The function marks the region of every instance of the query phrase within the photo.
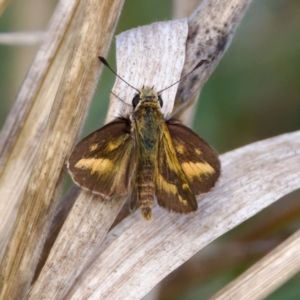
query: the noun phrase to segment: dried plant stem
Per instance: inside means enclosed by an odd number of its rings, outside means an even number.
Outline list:
[[[38,53],[24,82],[13,107],[1,132],[0,147],[0,175],[9,161],[8,160],[12,153],[11,151],[20,135],[23,134],[22,130],[31,110],[33,109],[39,93],[43,90],[47,78],[51,72],[51,66],[53,69],[53,61],[58,55],[61,61],[63,53],[59,55],[57,54],[60,50],[63,39],[64,38],[68,40],[71,38],[65,36],[79,1],[69,0],[64,3],[60,2],[45,34],[45,40]],[[49,94],[45,94],[42,96],[49,98]],[[46,85],[48,89],[52,86]],[[56,67],[56,76],[58,71]]]
[[[125,199],[115,198],[109,200],[105,200],[88,192],[82,192],[77,199],[52,249],[45,265],[38,279],[34,285],[29,295],[28,299],[63,299],[66,294],[80,273],[88,262],[95,248],[99,248],[100,244],[110,227],[115,217],[118,213],[124,203]]]
[[[55,211],[55,215],[51,224],[48,235],[42,250],[37,267],[35,271],[33,282],[36,280],[42,268],[43,267],[51,249],[67,217],[74,204],[74,203],[81,191],[81,190],[77,185],[73,185],[68,192],[59,203]]]
[[[38,147],[48,119],[49,115],[67,59],[73,44],[71,43],[74,29],[70,24],[74,23],[77,18],[78,10],[75,14],[78,4],[78,0],[66,0],[59,3],[50,23],[48,30],[45,32],[44,41],[25,79],[18,96],[0,135],[0,220],[0,234],[1,238],[0,243],[0,261],[3,255],[25,191],[31,173]]]
[[[294,275],[300,271],[300,230],[299,230],[250,268],[240,276],[225,287],[210,299],[213,300],[237,299],[250,300],[258,300],[263,299],[271,293]]]
[[[0,288],[1,292],[1,299],[22,299],[26,294],[33,276],[40,252],[48,230],[57,201],[55,194],[59,185],[65,160],[71,149],[83,120],[91,97],[93,94],[100,71],[100,64],[96,54],[106,54],[123,1],[105,1],[92,0],[81,2],[79,7],[81,14],[77,24],[74,50],[67,63],[51,112],[48,123],[39,148],[30,180],[14,228],[11,240],[7,249],[2,263]]]
[[[29,32],[22,32],[4,33],[0,33],[0,44],[9,45],[32,45],[37,44],[41,42],[45,36],[45,32],[41,31],[33,31]]]
[[[186,120],[192,112],[191,110],[199,95],[201,89],[223,56],[230,44],[235,31],[243,17],[251,1],[252,0],[230,0],[226,1],[220,0],[201,0],[198,8],[188,19],[188,25],[189,31],[186,43],[186,59],[182,73],[182,77],[190,71],[199,61],[203,59],[207,61],[203,69],[196,70],[193,75],[180,82],[177,93],[175,106],[176,116]]]

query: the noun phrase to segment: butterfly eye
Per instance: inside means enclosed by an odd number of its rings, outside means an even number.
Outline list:
[[[137,106],[140,100],[140,95],[136,95],[136,97],[135,95],[132,101],[132,104],[134,108]]]
[[[159,95],[158,98],[161,108],[163,107],[163,101],[161,97]]]

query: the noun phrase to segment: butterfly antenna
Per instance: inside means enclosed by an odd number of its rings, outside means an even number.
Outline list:
[[[159,94],[167,89],[168,89],[173,86],[177,84],[181,81],[187,77],[197,69],[203,65],[203,64],[209,62],[206,60],[201,60],[190,72],[181,78],[180,79],[169,86],[159,91],[158,94]]]
[[[111,90],[111,94],[112,94],[122,102],[127,105],[131,107],[133,106],[127,103],[113,92]]]
[[[110,67],[108,63],[105,59],[104,57],[99,56],[100,61],[114,74],[120,79],[124,82],[129,86],[135,90],[139,93],[140,93],[139,90],[134,87],[127,82],[120,76]]]

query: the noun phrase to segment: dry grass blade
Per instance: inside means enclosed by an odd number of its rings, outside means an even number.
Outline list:
[[[210,300],[233,299],[256,300],[263,299],[298,272],[300,271],[300,230],[299,230],[268,254],[240,276],[225,287],[214,296]]]
[[[44,131],[57,90],[68,55],[72,46],[71,41],[74,28],[70,25],[76,18],[74,14],[79,1],[70,0],[68,1],[62,1],[57,7],[49,26],[48,30],[44,34],[44,41],[24,81],[14,105],[0,134],[0,189],[1,193],[0,202],[0,234],[1,238],[0,243],[0,260],[1,260],[9,238],[21,202],[32,170],[33,164],[42,135]]]
[[[98,252],[94,256],[93,264],[87,268],[65,299],[140,299],[164,277],[209,243],[232,228],[255,214],[281,197],[300,187],[300,168],[300,131],[257,142],[227,153],[221,156],[223,168],[223,176],[216,189],[199,202],[199,207],[196,213],[188,215],[171,214],[158,207],[154,209],[154,219],[152,223],[141,220],[139,211],[127,218],[112,230],[107,236]]]
[[[61,43],[64,36],[70,23],[79,1],[72,1],[67,1],[67,4],[60,3],[55,12],[44,38],[44,42],[41,47],[24,82],[13,107],[1,133],[0,146],[0,175],[8,162],[8,158],[12,155],[11,150],[14,146],[29,115],[30,111],[37,100],[38,95],[44,87],[45,83],[44,81],[48,79],[51,66],[53,69],[53,61],[58,54],[61,47]],[[48,82],[47,89],[51,88]],[[44,97],[49,96],[44,94]]]
[[[63,299],[65,294],[72,285],[95,249],[99,247],[101,242],[111,225],[115,217],[124,203],[125,199],[115,198],[108,201],[103,199],[88,192],[82,192],[77,199],[52,249],[46,263],[41,272],[27,299]]]
[[[203,0],[196,11],[192,14],[188,20],[189,28],[189,33],[186,50],[186,60],[183,74],[187,73],[202,59],[208,60],[204,72],[195,71],[192,82],[188,84],[189,79],[185,80],[180,84],[177,96],[184,101],[191,99],[193,94],[200,88],[201,88],[222,57],[229,46],[234,33],[251,1],[252,0],[230,0],[225,2],[221,0]]]
[[[42,268],[43,267],[51,249],[63,225],[73,206],[76,199],[81,191],[81,190],[77,185],[73,185],[66,195],[62,199],[57,206],[53,220],[50,227],[48,235],[43,247],[35,273],[33,280],[34,283],[39,275]]]
[[[157,91],[162,90],[179,80],[185,60],[185,49],[188,30],[186,19],[173,21],[154,23],[150,25],[137,28],[121,33],[117,38],[117,62],[119,74],[131,85],[139,89],[143,87],[153,87]],[[132,98],[137,92],[130,87],[118,77],[112,90],[120,98],[125,100],[122,102],[112,94],[106,122],[110,121],[121,115],[126,115],[132,113]],[[165,116],[171,115],[174,105],[175,97],[177,89],[177,84],[160,93],[164,101],[162,110]]]
[[[33,31],[31,32],[24,32],[4,33],[0,33],[0,44],[9,45],[32,45],[40,43],[43,39],[45,34],[43,31]]]
[[[186,44],[186,58],[184,68],[182,73],[182,77],[190,71],[202,59],[207,61],[203,68],[195,71],[192,75],[181,82],[177,91],[175,111],[177,112],[177,116],[183,119],[189,119],[188,117],[191,113],[190,109],[186,109],[192,106],[198,98],[200,90],[223,56],[230,44],[235,31],[250,4],[251,0],[230,0],[226,1],[220,0],[202,0],[198,8],[188,19],[189,32]]]
[[[62,175],[62,171],[66,158],[69,154],[85,115],[90,100],[93,94],[100,71],[100,64],[97,57],[98,53],[106,53],[123,1],[103,1],[91,0],[89,1],[82,1],[78,7],[80,14],[74,29],[75,39],[75,45],[64,71],[64,76],[60,84],[36,158],[33,171],[17,218],[12,237],[2,262],[1,277],[1,299],[22,299],[26,294],[35,270],[42,244],[45,240],[57,201],[57,195]]]
[[[131,217],[127,218],[112,230],[103,241],[102,246],[94,256],[93,263],[87,268],[66,299],[139,299],[143,296],[163,278],[210,242],[258,212],[284,195],[300,187],[300,150],[298,146],[300,142],[300,131],[261,141],[227,153],[221,156],[223,168],[223,176],[216,189],[199,202],[199,207],[196,213],[188,215],[171,214],[158,207],[154,209],[155,219],[150,223],[140,219],[139,212],[134,213]]]

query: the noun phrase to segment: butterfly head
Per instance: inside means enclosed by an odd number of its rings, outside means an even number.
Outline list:
[[[158,108],[158,107],[161,108],[163,107],[163,101],[160,95],[152,88],[144,88],[144,87],[138,91],[140,92],[134,96],[132,100],[132,104],[135,110],[136,110],[141,107],[145,107],[150,106]]]

